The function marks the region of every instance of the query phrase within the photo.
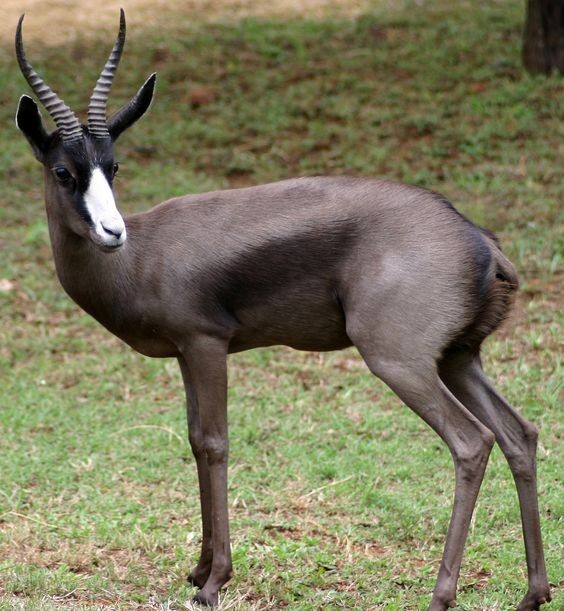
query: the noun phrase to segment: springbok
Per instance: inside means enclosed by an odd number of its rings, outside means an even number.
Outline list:
[[[302,350],[329,351],[355,345],[371,372],[382,380],[444,440],[453,456],[455,472],[454,504],[441,563],[429,610],[442,611],[455,604],[456,586],[472,513],[492,446],[497,441],[509,463],[518,490],[528,570],[528,591],[517,609],[533,611],[551,599],[542,548],[536,484],[536,428],[516,412],[496,390],[483,371],[480,360],[480,344],[507,316],[518,284],[517,275],[492,234],[468,221],[443,197],[430,191],[378,179],[315,177],[170,199],[146,212],[123,218],[117,210],[112,183],[117,170],[113,146],[119,135],[143,115],[152,101],[156,75],[151,75],[131,101],[107,119],[106,104],[125,41],[125,18],[122,10],[118,38],[92,94],[85,126],[34,70],[24,54],[21,17],[16,30],[16,55],[25,78],[58,127],[51,133],[45,130],[37,104],[25,94],[20,99],[15,120],[44,168],[46,212],[57,276],[68,295],[107,329],[143,355],[178,359],[186,391],[189,437],[198,472],[203,534],[200,559],[187,579],[200,589],[194,600],[211,605],[217,604],[219,590],[232,576],[228,515],[227,354],[262,346],[285,345]]]

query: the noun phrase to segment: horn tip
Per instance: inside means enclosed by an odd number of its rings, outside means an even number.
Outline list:
[[[25,57],[25,53],[23,48],[22,31],[22,26],[25,14],[24,12],[19,18],[16,30],[15,38],[15,42],[16,56],[21,67]]]
[[[25,13],[22,13],[18,20],[16,32],[19,35],[21,32],[23,22],[25,15]]]

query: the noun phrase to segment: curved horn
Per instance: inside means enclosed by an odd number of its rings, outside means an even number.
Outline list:
[[[68,142],[80,139],[83,137],[82,129],[79,121],[73,112],[51,89],[35,71],[27,59],[23,48],[22,31],[22,26],[24,15],[22,14],[19,20],[16,32],[15,46],[17,59],[21,70],[28,83],[40,101],[45,107],[59,129],[61,130],[63,141]]]
[[[116,42],[92,93],[88,109],[88,125],[90,133],[97,138],[109,138],[110,136],[107,125],[106,108],[108,98],[113,79],[119,63],[125,42],[126,26],[124,11],[120,8],[120,26]]]

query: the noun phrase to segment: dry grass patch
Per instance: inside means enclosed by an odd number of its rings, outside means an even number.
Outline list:
[[[12,44],[16,22],[22,12],[27,13],[25,32],[26,40],[36,39],[47,45],[67,44],[88,37],[94,32],[116,28],[119,9],[124,7],[131,30],[164,27],[176,24],[180,18],[199,23],[203,22],[236,20],[246,17],[272,18],[304,17],[310,19],[328,17],[352,17],[363,13],[374,3],[367,0],[275,0],[268,2],[260,0],[109,0],[103,4],[103,10],[92,11],[93,4],[87,0],[76,0],[72,2],[58,0],[3,0],[0,23],[0,43]],[[393,2],[387,2],[392,8]]]

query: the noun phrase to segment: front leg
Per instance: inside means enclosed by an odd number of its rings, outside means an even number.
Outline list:
[[[207,580],[211,571],[213,553],[212,528],[211,489],[206,455],[204,449],[197,397],[194,387],[190,382],[188,367],[183,357],[178,358],[186,393],[188,432],[190,445],[196,462],[199,488],[202,528],[202,543],[200,557],[197,565],[190,573],[187,579],[193,585],[202,588]]]
[[[199,563],[188,579],[202,588],[194,600],[209,605],[217,605],[219,589],[232,577],[232,566],[229,533],[227,487],[228,442],[227,411],[227,345],[224,340],[207,336],[199,336],[190,341],[182,350],[181,368],[184,380],[188,387],[188,416],[190,432],[190,442],[197,461],[203,526],[202,554]]]

